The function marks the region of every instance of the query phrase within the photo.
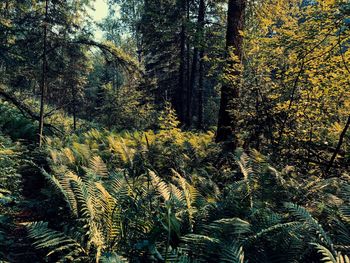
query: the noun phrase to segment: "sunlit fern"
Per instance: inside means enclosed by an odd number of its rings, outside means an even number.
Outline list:
[[[322,256],[322,257],[321,261],[324,263],[350,263],[350,259],[347,255],[343,255],[339,252],[337,252],[334,254],[328,249],[325,247],[321,245],[316,243],[312,243],[312,244]]]

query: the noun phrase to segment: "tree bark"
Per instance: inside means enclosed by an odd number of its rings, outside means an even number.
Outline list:
[[[185,110],[186,86],[186,32],[186,17],[185,15],[187,7],[186,6],[186,1],[182,0],[181,4],[182,12],[182,22],[180,36],[180,55],[179,78],[179,82],[177,90],[177,94],[175,94],[175,101],[174,106],[179,118],[180,122],[183,124],[185,121]]]
[[[198,93],[196,91],[196,81],[198,73],[198,69],[197,68],[198,64],[199,52],[202,51],[203,33],[204,29],[205,7],[205,0],[200,0],[198,10],[197,26],[194,46],[193,53],[192,65],[189,84],[187,99],[187,109],[188,107],[187,114],[188,126],[192,126],[192,118],[197,107],[197,101],[193,99],[194,94]]]
[[[204,50],[202,47],[199,56],[199,72],[198,91],[198,123],[197,128],[201,130],[202,129],[204,128],[204,60],[203,62],[204,56]]]
[[[45,115],[44,109],[45,99],[47,91],[47,37],[48,9],[48,1],[50,0],[46,0],[45,3],[45,15],[43,27],[44,27],[43,42],[43,55],[42,72],[42,76],[40,92],[41,97],[40,101],[40,105],[39,126],[39,130],[38,134],[39,146],[40,148],[42,145],[43,139],[44,117],[44,113]]]
[[[221,99],[218,120],[218,126],[216,138],[216,142],[227,142],[232,150],[237,147],[237,135],[236,137],[238,116],[237,115],[237,101],[239,98],[240,71],[235,69],[238,65],[236,64],[241,64],[242,56],[242,51],[243,37],[240,32],[244,29],[245,16],[246,0],[229,0],[228,6],[227,21],[226,44],[227,59],[226,68],[223,73],[229,75],[231,80],[232,76],[234,80],[230,81],[224,81],[221,90]],[[238,58],[239,62],[238,62],[230,57],[230,51]]]

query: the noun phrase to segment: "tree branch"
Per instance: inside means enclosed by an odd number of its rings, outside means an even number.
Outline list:
[[[39,121],[40,117],[38,114],[33,111],[32,110],[29,106],[25,104],[21,101],[19,100],[13,95],[6,91],[2,88],[0,86],[0,97],[4,98],[7,101],[13,104],[21,113],[24,117],[29,118],[36,121]],[[44,122],[44,126],[52,130],[54,130],[60,133],[62,133],[63,132],[56,127],[51,124],[45,123]]]
[[[341,134],[340,135],[337,146],[330,160],[326,169],[326,175],[329,172],[332,167],[337,155],[340,150],[343,143],[343,141],[348,130],[350,126],[350,116],[349,116],[345,126]],[[325,176],[329,177],[327,175]]]

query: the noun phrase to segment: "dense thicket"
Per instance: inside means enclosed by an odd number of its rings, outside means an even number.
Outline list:
[[[108,16],[98,22],[89,17],[94,0],[3,0],[0,7],[0,262],[299,262],[350,262],[350,157],[349,153],[350,141],[350,53],[349,49],[350,5],[348,1],[252,0],[108,0]]]

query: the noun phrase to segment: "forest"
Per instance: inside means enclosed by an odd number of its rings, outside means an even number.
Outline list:
[[[250,263],[350,263],[350,2],[346,0],[0,0],[0,263],[80,262],[113,263],[189,263],[193,262]],[[106,15],[99,19],[94,16],[103,10],[102,3],[106,8]]]

